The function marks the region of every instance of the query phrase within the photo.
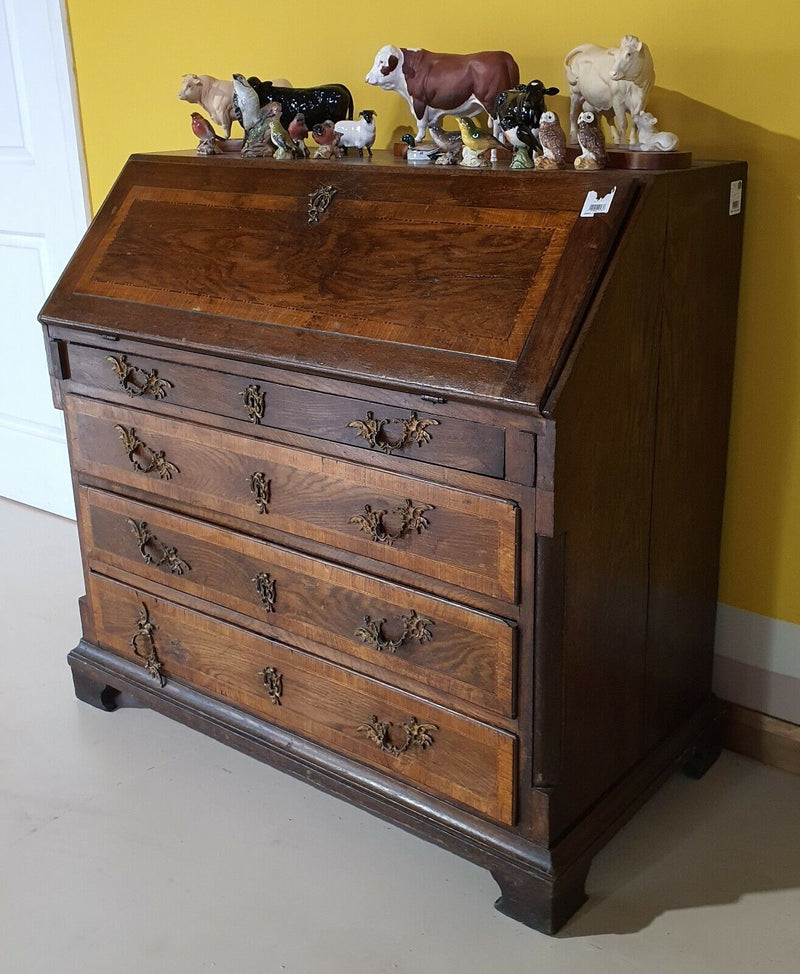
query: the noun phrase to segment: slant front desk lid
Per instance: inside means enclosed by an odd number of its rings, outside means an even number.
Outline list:
[[[645,183],[627,172],[517,174],[508,170],[466,171],[458,167],[411,167],[379,152],[373,160],[282,162],[176,154],[132,156],[43,310],[41,320],[205,351],[225,350],[248,360],[364,381],[540,408],[554,387]]]

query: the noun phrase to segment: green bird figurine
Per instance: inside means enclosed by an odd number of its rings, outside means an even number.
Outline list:
[[[490,167],[491,161],[483,157],[488,150],[504,147],[491,133],[480,128],[471,118],[459,117],[457,120],[464,149],[460,165],[469,168]]]
[[[302,154],[296,144],[282,124],[279,116],[270,119],[269,125],[272,143],[276,148],[274,159],[279,160],[292,159]]]

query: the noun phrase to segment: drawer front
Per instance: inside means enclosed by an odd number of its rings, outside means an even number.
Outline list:
[[[241,435],[205,428],[139,411],[67,396],[65,402],[74,465],[78,472],[197,506],[213,514],[219,512],[445,580],[455,585],[509,601],[516,600],[516,538],[517,508],[514,503],[445,487],[291,449]]]
[[[83,543],[91,569],[122,569],[252,617],[282,640],[296,635],[333,648],[386,671],[423,683],[430,693],[448,693],[508,717],[513,717],[515,626],[505,620],[340,567],[312,557],[105,492],[80,487],[78,501]]]
[[[270,722],[433,793],[454,800],[504,824],[513,825],[513,795],[515,740],[513,736],[266,638],[217,621],[96,575],[90,575],[89,586],[99,644],[142,665],[156,687],[174,679],[252,713]]]
[[[183,406],[264,426],[309,435],[331,441],[495,477],[504,476],[504,428],[437,415],[428,404],[420,403],[424,408],[403,408],[374,401],[349,398],[273,382],[257,381],[232,374],[145,357],[135,353],[71,344],[69,350],[71,379],[77,390],[91,395],[100,391],[142,401],[153,409],[161,402]]]

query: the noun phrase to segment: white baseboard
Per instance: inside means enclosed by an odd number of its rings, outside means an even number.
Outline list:
[[[0,413],[0,495],[30,506],[42,509],[75,520],[75,511],[65,433],[63,428],[31,422]]]
[[[718,606],[715,648],[714,692],[725,700],[779,719],[800,725],[800,625],[764,616],[721,603]]]

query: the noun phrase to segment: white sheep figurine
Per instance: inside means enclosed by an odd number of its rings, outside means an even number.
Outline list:
[[[358,148],[359,156],[363,158],[363,149],[367,149],[369,158],[372,157],[372,146],[375,142],[376,132],[374,117],[377,113],[373,110],[364,110],[359,113],[359,118],[355,120],[344,120],[335,122],[335,132],[340,135],[339,146],[346,152],[348,148]]]

